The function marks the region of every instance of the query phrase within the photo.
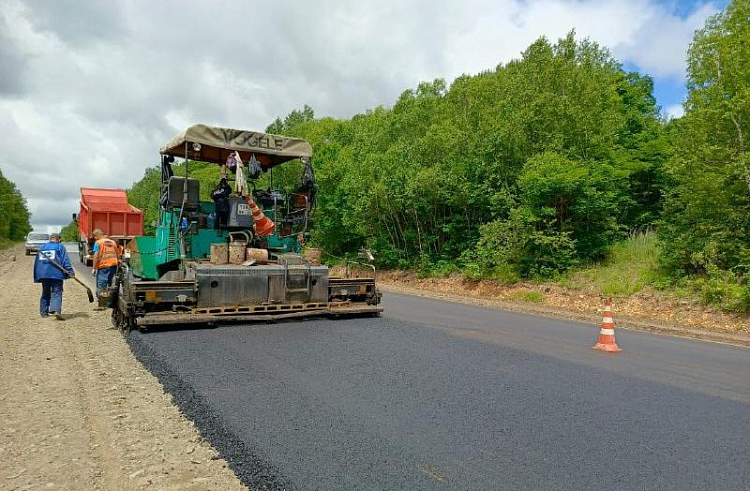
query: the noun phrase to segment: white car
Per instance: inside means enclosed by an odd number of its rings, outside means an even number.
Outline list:
[[[31,255],[32,252],[37,253],[40,247],[49,241],[49,234],[36,232],[32,232],[27,235],[25,245],[26,255]]]

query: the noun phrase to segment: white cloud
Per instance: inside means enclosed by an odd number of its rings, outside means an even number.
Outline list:
[[[684,108],[682,104],[674,104],[676,105],[671,105],[667,107],[664,111],[665,115],[670,119],[682,117],[684,114]]]
[[[642,70],[656,77],[684,77],[687,51],[695,30],[703,26],[707,17],[714,14],[719,10],[712,4],[705,4],[700,6],[686,18],[682,19],[671,15],[668,11],[651,6],[650,13],[632,34],[629,39],[613,46],[613,50],[618,57],[630,61]]]
[[[392,104],[401,92],[421,81],[483,71],[515,57],[540,35],[554,40],[572,29],[609,47],[615,56],[657,77],[683,77],[685,52],[693,32],[716,7],[703,3],[684,19],[658,0],[417,0],[395,1],[241,2],[222,0],[210,3],[191,1],[109,0],[105,9],[100,2],[76,0],[4,0],[0,15],[0,131],[0,168],[28,197],[35,224],[64,224],[74,211],[80,186],[126,187],[141,176],[147,166],[157,164],[159,145],[189,124],[197,122],[261,130],[276,117],[309,103],[319,115],[347,117],[375,106]]]

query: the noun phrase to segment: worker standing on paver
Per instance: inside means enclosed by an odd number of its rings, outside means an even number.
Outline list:
[[[93,233],[95,240],[95,244],[93,250],[93,268],[92,273],[96,278],[96,294],[97,298],[101,297],[101,292],[111,286],[115,276],[120,255],[118,246],[116,242],[103,235],[101,229],[96,229]]]
[[[40,301],[40,314],[43,318],[54,315],[58,320],[62,320],[62,307],[63,281],[75,275],[65,248],[60,243],[60,233],[51,233],[48,243],[41,246],[36,257],[34,265],[34,282],[42,284],[42,295]],[[57,262],[66,271],[64,272],[50,262],[50,260]]]

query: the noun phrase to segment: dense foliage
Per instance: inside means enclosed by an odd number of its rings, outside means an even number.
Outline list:
[[[734,1],[725,12],[710,19],[704,28],[697,32],[689,51],[688,68],[689,97],[685,105],[685,116],[675,123],[675,154],[667,166],[671,182],[667,194],[667,212],[660,228],[665,260],[670,267],[688,272],[704,272],[711,264],[723,269],[737,269],[745,274],[750,268],[750,149],[747,139],[750,134],[750,7],[749,1]]]
[[[750,271],[750,151],[748,139],[750,132],[750,0],[734,0],[724,12],[709,19],[704,28],[696,32],[688,54],[688,96],[683,117],[676,121],[673,130],[675,154],[666,167],[670,183],[666,191],[665,212],[659,230],[663,263],[677,277],[697,274],[702,276],[704,293],[711,297],[734,296],[738,308],[750,307],[750,290],[745,279]]]
[[[0,242],[9,241],[19,241],[25,239],[26,235],[31,231],[30,216],[25,199],[13,182],[4,177],[0,171]]]
[[[60,232],[61,236],[61,240],[64,242],[78,242],[79,237],[78,224],[76,221],[71,221],[69,224],[62,228]]]
[[[391,109],[378,108],[345,121],[327,118],[314,120],[308,107],[270,125],[269,132],[279,130],[306,138],[314,145],[316,169],[321,188],[314,238],[323,249],[341,255],[366,245],[373,249],[383,265],[397,266],[461,264],[478,275],[508,277],[547,275],[581,262],[601,258],[612,241],[634,228],[649,226],[659,215],[661,204],[662,166],[668,154],[649,77],[625,72],[603,47],[587,40],[576,41],[573,33],[553,45],[543,38],[531,45],[520,59],[475,76],[460,76],[449,88],[443,80],[420,84],[416,90],[406,90]]]

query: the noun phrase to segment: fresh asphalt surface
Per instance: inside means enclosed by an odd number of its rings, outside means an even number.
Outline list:
[[[222,326],[214,328],[131,333],[130,342],[136,355],[163,381],[176,400],[252,489],[344,490],[750,490],[750,349],[618,329],[617,340],[624,352],[614,355],[588,349],[598,337],[598,326],[538,317],[396,294],[385,293],[383,317]]]

